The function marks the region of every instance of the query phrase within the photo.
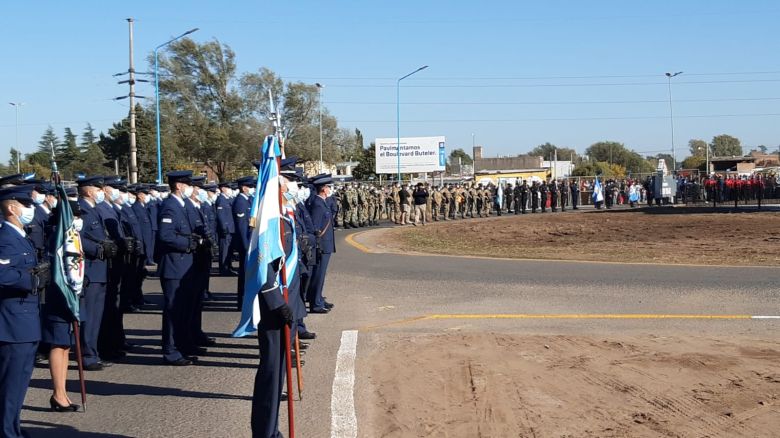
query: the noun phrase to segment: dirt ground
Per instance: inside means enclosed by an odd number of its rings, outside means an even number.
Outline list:
[[[422,336],[387,335],[368,362],[373,368],[368,374],[371,386],[370,416],[360,429],[372,431],[372,437],[718,437],[777,437],[780,426],[780,343],[770,341],[683,337],[626,337],[528,336],[501,334],[459,334]]]
[[[384,233],[374,244],[394,251],[469,255],[496,257],[653,263],[780,266],[780,212],[701,213],[701,209],[675,208],[649,209],[533,214],[438,222],[422,227],[400,227]]]

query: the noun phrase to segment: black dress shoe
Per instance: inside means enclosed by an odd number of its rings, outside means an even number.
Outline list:
[[[198,342],[198,346],[204,347],[217,345],[216,344],[216,342],[215,338],[210,337],[206,337],[206,338],[201,340]]]
[[[187,350],[181,350],[182,354],[186,355],[199,356],[205,356],[209,351],[202,347],[197,347]]]
[[[325,314],[329,313],[329,310],[326,308],[314,308],[309,311],[309,313],[320,314]]]
[[[309,344],[303,342],[299,342],[299,345],[301,350],[305,350],[309,348]]]
[[[312,340],[316,339],[316,333],[310,332],[306,331],[308,332],[300,333],[298,334],[298,338],[302,340]]]
[[[101,354],[101,358],[107,360],[112,361],[116,361],[122,359],[127,356],[126,352],[120,350],[120,351],[111,352],[109,353]]]
[[[104,368],[108,368],[114,365],[114,362],[107,360],[102,360],[102,358],[99,362]]]
[[[131,351],[133,349],[137,346],[136,344],[128,342],[125,342],[119,349],[125,352]]]
[[[80,408],[80,406],[75,404],[65,405],[61,405],[55,400],[53,396],[50,399],[51,410],[55,412],[77,412]]]
[[[85,367],[83,368],[88,371],[100,371],[104,369],[104,365],[100,362],[96,362],[91,364],[83,366]]]
[[[288,400],[288,396],[286,392],[283,392],[280,397],[280,401],[286,401]]]
[[[335,305],[331,303],[326,301],[324,305],[326,309],[331,309],[336,306]]]
[[[186,358],[182,357],[174,361],[169,361],[164,359],[164,363],[167,365],[176,366],[185,366],[192,365],[192,361]]]

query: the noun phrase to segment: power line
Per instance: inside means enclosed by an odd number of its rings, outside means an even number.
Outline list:
[[[667,82],[625,82],[621,83],[575,83],[567,84],[563,83],[545,84],[498,84],[490,85],[486,84],[452,85],[435,84],[431,85],[408,85],[403,88],[537,88],[560,87],[595,87],[618,86],[650,86],[667,85]],[[731,80],[709,81],[678,81],[674,85],[685,84],[695,85],[700,84],[752,83],[757,83],[780,82],[780,79],[752,79],[750,80]],[[396,85],[361,84],[355,85],[330,85],[331,88],[396,88]]]
[[[596,121],[619,120],[639,120],[668,119],[668,115],[661,115],[657,116],[625,116],[603,117],[563,118],[538,118],[516,119],[449,119],[427,120],[404,120],[404,123],[501,123],[524,122],[568,121]],[[686,115],[674,116],[677,118],[716,118],[739,117],[753,117],[780,116],[780,113],[755,113],[751,114],[734,114]],[[341,123],[396,123],[396,120],[342,120]]]
[[[646,74],[597,75],[554,75],[544,76],[540,75],[534,76],[508,76],[504,77],[466,76],[438,77],[424,77],[409,80],[416,82],[438,80],[538,80],[561,79],[603,79],[626,78],[650,78],[662,76],[662,73],[648,73]],[[390,77],[351,77],[329,76],[279,76],[283,79],[300,79],[323,80],[390,80],[394,81],[398,78]],[[771,70],[769,71],[720,72],[708,73],[704,72],[700,73],[686,73],[685,76],[718,76],[751,75],[778,74],[780,70]]]
[[[600,104],[627,104],[650,103],[668,103],[667,99],[661,99],[657,100],[616,100],[594,101],[551,101],[547,102],[541,101],[494,102],[432,102],[428,101],[414,102],[405,102],[405,105],[577,105]],[[676,99],[675,102],[728,102],[751,101],[769,101],[780,100],[780,97],[763,97],[759,98],[722,98],[688,99]],[[396,105],[396,102],[336,101],[323,102],[329,104],[364,105]]]

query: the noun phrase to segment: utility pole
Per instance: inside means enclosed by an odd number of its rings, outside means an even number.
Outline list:
[[[17,155],[17,164],[16,162],[17,169],[17,173],[21,173],[20,168],[20,161],[21,153],[19,143],[19,111],[20,107],[25,104],[22,102],[9,102],[10,105],[14,106],[15,110],[15,116],[16,120],[15,125],[15,147]]]
[[[134,21],[132,17],[127,19],[129,27],[129,67],[128,71],[129,75],[129,101],[130,109],[129,113],[130,123],[129,145],[130,165],[130,184],[136,184],[138,175],[137,160],[136,129],[135,96],[134,88],[135,82],[135,76],[133,50],[133,25]]]

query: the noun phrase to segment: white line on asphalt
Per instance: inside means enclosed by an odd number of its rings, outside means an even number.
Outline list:
[[[751,316],[751,319],[780,319],[780,315],[753,315],[755,316]]]
[[[354,330],[342,331],[341,343],[338,353],[332,391],[331,409],[332,415],[331,438],[352,438],[357,437],[357,422],[354,403],[355,363],[358,331]]]

